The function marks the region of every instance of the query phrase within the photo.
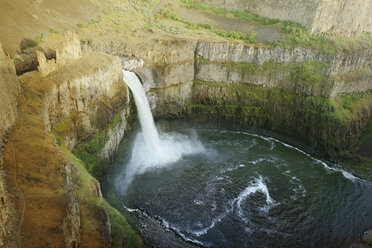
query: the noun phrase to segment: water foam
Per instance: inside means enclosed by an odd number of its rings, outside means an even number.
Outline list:
[[[277,139],[271,137],[267,137],[256,134],[251,133],[242,131],[231,131],[229,132],[243,134],[262,139],[266,141],[271,142],[270,143],[273,149],[276,146],[273,146],[273,142],[278,143],[293,150],[295,150],[301,153],[315,161],[323,166],[323,168],[330,172],[336,172],[341,173],[344,177],[345,178],[353,182],[360,181],[365,181],[353,175],[349,172],[343,169],[340,165],[334,163],[332,167],[331,167],[326,163],[319,159],[315,158],[306,152],[298,148],[281,141]]]
[[[299,198],[296,196],[305,197],[307,192],[307,191],[303,185],[301,179],[300,179],[295,176],[290,175],[291,171],[292,170],[287,170],[283,172],[282,175],[284,175],[290,178],[289,183],[297,187],[292,189],[294,192],[296,194],[289,197],[293,200],[297,200]]]
[[[183,234],[180,229],[170,224],[169,222],[162,218],[161,221],[162,224],[166,229],[171,230],[181,237],[184,240],[200,246],[205,247],[206,245],[198,240],[190,238]]]
[[[124,195],[128,187],[131,183],[136,175],[144,173],[149,170],[164,167],[169,164],[177,161],[184,156],[194,154],[205,153],[208,151],[199,140],[195,131],[190,133],[189,135],[161,133],[159,134],[154,122],[147,97],[138,77],[137,77],[135,73],[123,70],[124,76],[124,80],[132,91],[135,101],[141,126],[141,132],[138,133],[134,141],[130,160],[125,169],[115,180],[115,185],[120,193]]]
[[[266,206],[260,208],[260,210],[265,211],[263,212],[268,212],[270,208],[275,202],[271,197],[268,190],[267,186],[264,181],[263,177],[259,174],[259,178],[256,178],[253,183],[252,183],[240,193],[238,197],[233,200],[233,204],[235,204],[236,203],[238,215],[246,222],[248,223],[249,222],[245,215],[244,214],[242,209],[241,204],[246,201],[246,200],[249,196],[258,192],[260,192],[264,194],[266,199]]]

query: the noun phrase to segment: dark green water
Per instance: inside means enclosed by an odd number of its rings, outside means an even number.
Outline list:
[[[163,131],[187,134],[195,130],[208,151],[201,154],[184,156],[178,161],[159,168],[151,169],[135,177],[122,197],[122,201],[127,207],[144,209],[149,215],[160,217],[166,227],[174,230],[186,239],[207,247],[346,247],[356,241],[359,234],[367,229],[372,229],[372,182],[360,180],[335,165],[325,163],[296,148],[269,137],[264,137],[253,133],[227,130],[211,127],[191,127],[186,124],[166,123],[163,127]],[[122,147],[124,156],[116,162],[121,164],[124,172],[131,153],[131,144]]]

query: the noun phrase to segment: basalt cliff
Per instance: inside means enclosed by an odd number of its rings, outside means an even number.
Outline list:
[[[14,35],[3,28],[0,52],[0,247],[142,247],[152,245],[148,238],[141,238],[138,230],[127,221],[128,214],[111,191],[102,193],[101,183],[107,183],[107,174],[120,146],[124,142],[136,118],[135,109],[130,93],[122,77],[122,59],[131,60],[130,67],[140,78],[146,91],[155,119],[184,119],[200,122],[209,122],[239,129],[255,128],[268,131],[303,147],[309,151],[336,162],[347,161],[344,168],[361,177],[371,178],[372,166],[372,43],[371,32],[370,2],[361,0],[352,6],[346,1],[258,1],[190,1],[156,1],[141,2],[131,1],[79,1],[77,5],[81,12],[85,7],[88,11],[80,17],[71,9],[62,10],[61,1],[37,2],[25,1],[36,14],[21,10],[29,16],[21,21],[27,28]],[[220,18],[226,18],[249,30],[270,30],[276,34],[270,37],[266,31],[256,33],[263,42],[248,37],[248,33],[232,31],[218,25]],[[3,4],[8,16],[20,14],[11,3]],[[204,23],[192,23],[194,16],[203,17]],[[236,14],[236,10],[246,11],[243,19]],[[42,19],[45,23],[37,28],[31,26]],[[254,19],[263,16],[253,22],[246,21],[253,12]],[[177,240],[179,247],[192,246]],[[37,39],[23,39],[35,34]],[[173,241],[162,245],[172,247]],[[330,36],[318,36],[313,34],[326,34]],[[27,27],[27,19],[33,20]],[[8,24],[2,16],[0,21]]]

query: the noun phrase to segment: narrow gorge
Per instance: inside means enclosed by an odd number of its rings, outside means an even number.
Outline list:
[[[372,185],[372,20],[368,10],[372,8],[369,1],[360,0],[352,6],[346,1],[276,1],[162,0],[35,1],[21,0],[25,4],[1,2],[0,72],[0,247],[293,247],[370,247],[372,243],[371,195]]]

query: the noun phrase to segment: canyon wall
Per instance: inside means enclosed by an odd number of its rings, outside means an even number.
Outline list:
[[[15,213],[15,207],[12,199],[14,197],[9,190],[8,186],[6,183],[6,173],[3,162],[4,143],[7,143],[9,139],[9,130],[15,123],[17,116],[17,97],[20,92],[20,86],[16,74],[14,65],[11,59],[3,52],[2,46],[0,43],[0,112],[0,247],[6,244],[10,247],[16,247],[17,245],[15,238],[18,233],[15,227],[17,219],[17,215]]]
[[[176,38],[174,42],[156,40],[144,51],[127,45],[119,51],[124,54],[131,54],[146,61],[144,68],[135,70],[144,84],[155,118],[187,117],[245,128],[254,126],[261,127],[294,137],[299,137],[307,144],[332,156],[355,145],[372,114],[370,97],[372,72],[372,50],[368,49],[330,55],[323,54],[310,49],[300,48],[266,48],[244,44],[239,42],[224,42],[196,41]],[[165,52],[170,50],[178,51],[171,55]],[[183,54],[175,57],[174,54]]]
[[[38,52],[39,66],[37,71],[26,73],[17,80],[13,66],[8,66],[10,59],[4,56],[0,57],[4,61],[0,81],[8,91],[3,99],[6,112],[0,114],[3,127],[7,128],[15,121],[17,105],[14,97],[19,90],[18,81],[23,85],[19,100],[18,115],[21,116],[19,126],[9,134],[9,141],[4,147],[4,162],[0,172],[0,219],[1,223],[0,236],[0,247],[42,247],[51,245],[55,247],[109,247],[113,244],[110,218],[124,226],[123,217],[103,199],[99,182],[89,174],[95,171],[90,164],[85,165],[70,151],[92,140],[98,144],[83,150],[95,159],[94,166],[102,170],[101,165],[112,160],[127,129],[127,123],[130,113],[128,89],[122,79],[121,61],[118,57],[92,52],[82,53],[79,38],[73,33],[68,33],[58,47],[56,60],[46,60],[43,53]],[[115,233],[116,241],[124,244],[131,241],[125,240],[126,234],[131,233],[137,238],[132,230],[127,229]]]
[[[274,19],[288,20],[300,23],[307,28],[309,32],[316,34],[328,33],[333,34],[340,34],[350,36],[360,33],[372,31],[372,18],[370,14],[372,11],[372,2],[368,0],[356,0],[354,1],[342,0],[281,0],[277,1],[269,0],[204,0],[206,4],[217,8],[221,8],[238,11],[247,10],[260,15]]]
[[[333,56],[328,56],[309,49],[299,48],[289,48],[285,49],[278,47],[274,49],[260,48],[244,45],[237,43],[222,43],[200,42],[196,49],[196,62],[195,79],[203,81],[212,82],[238,83],[258,85],[265,87],[277,88],[302,95],[311,96],[334,97],[343,94],[349,94],[357,92],[364,92],[372,89],[370,82],[372,75],[370,68],[372,67],[372,50],[357,51],[349,55],[337,54]]]
[[[237,43],[222,43],[200,42],[196,49],[193,101],[190,111],[202,117],[213,115],[212,119],[242,127],[256,126],[263,127],[294,137],[298,137],[306,143],[317,149],[324,150],[331,156],[356,145],[361,134],[372,115],[370,93],[372,89],[371,56],[371,50],[347,54],[337,54],[333,56],[322,55],[314,51],[302,48],[288,49],[277,48],[269,49],[245,46]],[[351,95],[355,98],[354,102],[344,94]]]

